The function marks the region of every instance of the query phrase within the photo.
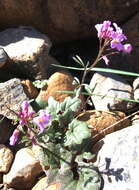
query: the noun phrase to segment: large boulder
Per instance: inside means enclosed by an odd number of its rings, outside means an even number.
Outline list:
[[[23,25],[30,25],[35,27],[41,31],[48,34],[51,39],[56,42],[59,42],[67,40],[78,39],[84,37],[92,36],[95,30],[92,32],[92,26],[98,22],[103,20],[110,19],[117,22],[121,22],[124,21],[134,14],[139,10],[139,1],[135,0],[105,0],[107,1],[99,0],[101,1],[95,0],[82,0],[84,1],[76,0],[49,0],[45,1],[41,0],[34,0],[36,1],[30,0],[31,1],[26,0],[22,1],[23,0],[3,0],[0,4],[0,26],[3,28],[16,26]]]
[[[5,51],[3,56],[4,58],[6,52],[9,57],[10,61],[1,68],[0,73],[0,79],[4,80],[5,78],[10,77],[8,78],[13,78],[13,76],[20,78],[40,79],[48,77],[48,73],[50,69],[52,63],[57,64],[56,60],[55,60],[48,55],[49,51],[51,47],[51,42],[49,38],[44,34],[43,34],[31,27],[19,27],[17,28],[10,28],[0,32],[0,47],[2,47]],[[54,66],[53,69],[55,69]]]
[[[138,189],[139,185],[138,175],[139,167],[139,136],[139,125],[137,124],[135,125],[134,125],[116,132],[108,135],[102,140],[96,144],[93,148],[93,149],[96,153],[98,150],[97,161],[95,164],[99,169],[100,173],[101,173],[104,180],[104,185],[103,190],[134,190]]]

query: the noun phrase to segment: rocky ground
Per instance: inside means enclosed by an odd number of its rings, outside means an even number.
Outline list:
[[[13,121],[16,117],[15,112],[19,111],[23,101],[34,99],[38,102],[46,102],[51,95],[58,101],[62,102],[70,94],[62,93],[55,93],[59,90],[74,90],[76,86],[73,83],[75,75],[81,80],[82,73],[56,67],[51,64],[57,65],[77,66],[72,57],[78,54],[86,61],[92,61],[97,53],[98,40],[95,37],[96,34],[94,28],[91,30],[92,25],[110,17],[115,21],[122,24],[124,30],[127,34],[130,43],[133,43],[133,52],[128,56],[123,54],[112,56],[110,67],[139,73],[138,56],[138,43],[139,29],[138,25],[139,9],[139,1],[121,1],[115,4],[116,1],[111,0],[106,3],[95,1],[89,1],[83,2],[72,0],[73,7],[64,1],[49,1],[44,5],[38,0],[33,2],[24,1],[25,5],[21,2],[18,6],[12,1],[3,1],[0,5],[0,23],[3,29],[0,33],[0,130],[0,190],[42,190],[46,188],[46,178],[38,160],[36,158],[37,149],[26,147],[22,144],[17,145],[13,147],[9,145],[9,139],[15,128]],[[139,101],[139,78],[132,77],[128,78],[114,74],[98,72],[93,72],[87,76],[86,81],[90,87],[95,95],[91,96],[91,105],[87,105],[85,112],[80,113],[77,117],[79,120],[84,121],[91,125],[92,137],[94,144],[92,148],[96,156],[94,163],[99,169],[103,179],[102,189],[107,190],[134,190],[138,189],[139,183],[138,179],[139,161],[139,129],[138,131],[139,120],[138,103],[126,101],[124,98]],[[47,78],[47,84],[42,88],[36,87],[33,82],[37,80],[43,80]],[[63,8],[68,10],[63,18]],[[105,67],[104,63],[100,63],[98,67]],[[86,97],[81,97],[84,104]],[[26,10],[29,10],[29,16]],[[15,14],[16,9],[18,13]],[[26,5],[26,8],[22,8]],[[94,87],[97,82],[97,86]]]

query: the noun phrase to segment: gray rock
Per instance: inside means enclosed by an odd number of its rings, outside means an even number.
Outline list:
[[[42,172],[42,169],[39,162],[34,156],[33,152],[28,148],[22,148],[24,149],[20,149],[16,154],[14,161],[10,170],[5,176],[4,174],[3,181],[4,184],[7,184],[8,187],[11,187],[19,189],[30,189],[35,184],[37,176]]]
[[[9,139],[13,132],[15,128],[12,123],[12,121],[11,121],[2,115],[0,115],[0,144],[5,144]]]
[[[95,145],[93,149],[97,151],[99,151],[97,156],[97,160],[95,164],[99,169],[101,173],[104,180],[104,186],[103,190],[137,190],[139,186],[138,174],[139,168],[139,125],[137,124],[113,133],[108,135],[102,140]]]
[[[52,60],[48,59],[48,55],[51,45],[49,38],[45,35],[30,27],[20,27],[18,28],[13,28],[7,29],[1,32],[0,33],[0,45],[6,52],[11,60],[10,64],[6,65],[8,66],[2,70],[1,73],[6,70],[10,70],[11,73],[19,75],[22,77],[35,79],[39,79],[46,78],[47,76],[49,65],[50,65]]]
[[[133,81],[133,85],[134,97],[135,100],[139,100],[139,77],[138,77]]]
[[[5,65],[8,60],[9,59],[7,54],[4,50],[4,49],[0,47],[0,68],[1,68]]]
[[[18,79],[15,78],[3,83],[0,83],[0,114],[1,114],[5,116],[10,119],[15,119],[16,117],[16,116],[11,110],[15,111],[16,112],[20,110],[21,103],[25,100],[28,100],[28,98],[24,92],[21,82],[19,79]]]
[[[91,97],[94,104],[96,110],[109,111],[114,110],[119,111],[123,111],[125,112],[130,109],[134,107],[134,103],[133,103],[123,100],[124,98],[127,99],[133,99],[132,88],[124,79],[119,76],[115,74],[105,73],[95,73],[92,78],[90,82],[90,86],[93,90],[94,86],[95,88],[93,92],[94,95]]]

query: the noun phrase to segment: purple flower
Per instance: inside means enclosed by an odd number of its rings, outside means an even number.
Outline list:
[[[123,33],[122,29],[119,27],[118,26],[116,23],[113,23],[114,28],[115,26],[115,31],[113,31],[111,35],[112,41],[110,43],[111,48],[114,49],[114,48],[118,50],[119,51],[123,51],[123,47],[124,49],[122,42],[127,39],[125,35]]]
[[[127,38],[123,33],[122,29],[119,27],[118,26],[116,23],[113,23],[113,25],[115,28],[115,29],[112,33],[112,39],[116,39],[114,38],[119,39],[120,43],[121,42],[127,39]]]
[[[20,119],[19,124],[22,125],[23,125],[27,124],[28,121],[32,119],[34,113],[35,112],[29,111],[28,107],[29,109],[29,105],[28,101],[23,101],[22,106],[21,105],[22,110],[19,114]]]
[[[132,50],[132,45],[130,44],[125,44],[123,47],[123,51],[127,53],[130,53]]]
[[[18,139],[20,131],[17,129],[15,129],[11,137],[10,138],[10,143],[8,143],[12,146],[15,145]]]
[[[108,67],[109,63],[109,59],[105,56],[102,56],[102,58],[105,62],[105,63]]]
[[[35,117],[33,120],[34,123],[39,127],[40,131],[41,134],[44,130],[46,126],[49,122],[51,118],[51,116],[48,112],[47,110],[40,110],[39,112],[39,116]]]
[[[122,51],[123,49],[123,45],[118,38],[116,40],[116,38],[112,40],[110,44],[111,48],[113,49],[117,49],[118,51]]]
[[[113,30],[113,28],[109,26],[111,26],[111,21],[104,21],[103,24],[96,24],[95,27],[97,29],[98,33],[98,37],[101,38],[105,39],[108,38],[108,39],[111,38],[111,34]]]

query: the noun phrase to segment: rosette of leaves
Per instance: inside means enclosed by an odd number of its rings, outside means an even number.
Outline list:
[[[80,98],[74,97],[75,98],[67,97],[64,102],[60,103],[56,101],[51,97],[48,102],[47,110],[51,113],[52,117],[51,124],[44,133],[40,134],[37,140],[43,144],[41,151],[39,155],[39,159],[44,169],[49,165],[49,170],[46,170],[47,180],[48,186],[55,183],[59,183],[59,190],[99,190],[101,183],[101,177],[97,171],[93,166],[91,161],[94,156],[91,152],[89,148],[91,144],[91,132],[88,126],[85,122],[80,121],[76,119],[74,114],[77,112],[80,106],[81,102]]]

